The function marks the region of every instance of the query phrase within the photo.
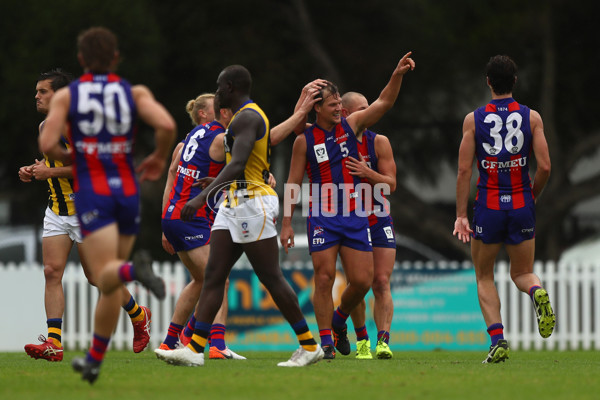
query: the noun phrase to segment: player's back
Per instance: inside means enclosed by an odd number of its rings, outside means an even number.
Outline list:
[[[492,100],[489,104],[474,111],[476,151],[479,173],[477,201],[491,209],[504,210],[521,208],[533,201],[529,171],[529,159],[531,152],[532,135],[530,125],[530,109],[510,98]]]
[[[137,111],[130,85],[127,81],[114,74],[97,74],[87,73],[69,85],[71,96],[69,115],[69,133],[74,152],[75,190],[91,190],[98,195],[119,195],[130,196],[138,193],[138,185],[133,167],[132,152],[136,127]]]

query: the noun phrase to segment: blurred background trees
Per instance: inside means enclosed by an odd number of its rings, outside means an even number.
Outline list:
[[[78,75],[81,71],[76,59],[76,35],[93,24],[107,26],[119,36],[122,61],[117,72],[133,83],[145,83],[177,119],[179,140],[192,128],[184,104],[202,92],[215,91],[217,74],[228,64],[243,64],[254,74],[253,99],[261,105],[274,125],[289,117],[303,84],[318,77],[334,81],[342,91],[361,91],[371,102],[377,98],[402,54],[411,49],[418,68],[406,76],[396,106],[372,129],[390,137],[398,167],[398,189],[390,198],[397,231],[433,248],[450,259],[468,259],[468,247],[452,238],[456,160],[464,115],[489,100],[489,90],[485,84],[484,67],[490,56],[508,53],[520,67],[514,96],[518,101],[541,112],[553,162],[551,179],[538,204],[537,259],[557,259],[564,247],[600,231],[600,128],[597,68],[599,63],[600,36],[595,26],[593,1],[504,2],[411,0],[333,1],[302,0],[206,1],[116,0],[75,2],[65,0],[43,3],[33,0],[7,0],[0,3],[0,83],[0,125],[3,131],[3,144],[0,148],[0,224],[41,226],[46,200],[45,183],[24,184],[18,180],[17,169],[41,156],[37,149],[37,126],[44,117],[35,111],[35,83],[38,73],[60,66]],[[143,184],[143,227],[137,246],[151,248],[157,260],[169,258],[160,247],[160,205],[165,182]],[[287,175],[293,137],[273,149],[273,169],[281,191]],[[147,127],[141,126],[136,149],[140,157],[148,152],[153,138]]]

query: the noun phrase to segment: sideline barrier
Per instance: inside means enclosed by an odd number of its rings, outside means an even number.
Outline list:
[[[395,310],[391,333],[391,348],[398,350],[485,350],[490,345],[477,300],[474,273],[469,262],[396,263],[391,284]],[[535,261],[534,270],[548,290],[557,319],[555,331],[549,339],[542,339],[538,333],[530,298],[516,289],[510,278],[508,262],[499,262],[496,266],[496,282],[501,300],[505,334],[512,348],[566,350],[600,348],[600,264],[546,263]],[[236,265],[230,277],[229,310],[226,342],[236,350],[294,350],[298,341],[247,263],[242,262]],[[43,302],[44,278],[40,264],[0,264],[0,319],[14,329],[3,329],[0,335],[0,351],[21,351],[26,343],[35,343],[37,335],[46,331]],[[68,263],[63,280],[66,302],[63,329],[63,342],[67,350],[86,349],[92,336],[93,314],[97,301],[97,289],[89,285],[79,264]],[[135,282],[127,285],[140,305],[147,305],[152,310],[152,327],[150,348],[157,348],[166,334],[177,297],[187,282],[186,268],[179,262],[154,262],[155,271],[164,278],[168,297],[162,302],[157,301],[148,291]],[[313,287],[311,262],[283,262],[281,269],[295,291],[313,334],[318,334],[311,299]],[[133,330],[126,313],[122,312],[110,346],[114,349],[131,349]],[[372,319],[372,292],[367,299],[367,329],[372,339],[376,336],[376,328]],[[338,271],[333,295],[336,305],[345,283],[342,273]],[[349,339],[354,342],[353,325],[349,322]]]

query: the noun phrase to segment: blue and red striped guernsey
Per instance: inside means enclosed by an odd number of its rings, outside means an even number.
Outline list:
[[[181,211],[187,202],[204,190],[199,186],[193,188],[192,184],[205,177],[216,177],[225,165],[225,161],[214,161],[209,154],[210,146],[219,134],[225,132],[225,127],[216,120],[207,124],[195,127],[187,136],[181,151],[181,155],[177,169],[177,174],[170,191],[169,198],[162,215],[162,219],[180,219]],[[209,196],[205,205],[199,208],[195,216],[208,219],[212,224],[214,220],[218,196]]]
[[[365,130],[362,136],[362,142],[358,140],[358,152],[370,168],[377,172],[378,172],[378,162],[375,147],[375,138],[377,134],[369,130]],[[385,209],[388,215],[390,214],[389,203],[383,204],[379,201],[378,201],[373,194],[372,199],[372,206],[368,216],[369,226],[373,226],[378,222],[378,218],[375,214],[370,212],[375,207],[380,207],[381,211]],[[361,182],[370,184],[367,179],[362,179]],[[382,194],[381,194],[381,199],[386,197]]]
[[[351,156],[358,159],[357,140],[355,134],[347,123],[345,118],[342,118],[340,123],[336,125],[332,131],[327,131],[314,124],[305,131],[307,146],[306,160],[307,159],[306,169],[311,185],[311,202],[310,211],[312,216],[314,196],[320,196],[319,209],[319,214],[326,213],[343,215],[356,209],[356,197],[355,188],[360,182],[360,178],[351,175],[345,163],[345,158]],[[336,189],[337,204],[334,204],[332,191],[327,189]],[[317,184],[321,193],[313,193],[313,184]],[[346,204],[346,210],[343,209]]]
[[[114,74],[96,74],[86,73],[69,85],[71,97],[68,119],[68,129],[70,141],[73,145],[74,173],[74,191],[90,190],[99,195],[114,195],[129,196],[136,195],[139,190],[134,171],[132,155],[134,140],[137,129],[136,123],[137,111],[131,92],[131,85],[125,80]]]
[[[530,109],[511,98],[493,100],[485,106],[474,111],[475,127],[476,154],[479,173],[478,190],[476,201],[490,209],[501,210],[508,210],[521,208],[533,202],[533,197],[529,172],[529,160],[532,149],[532,136],[530,124]]]

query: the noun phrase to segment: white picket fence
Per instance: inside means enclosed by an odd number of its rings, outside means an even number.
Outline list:
[[[510,279],[509,266],[507,262],[499,262],[496,267],[496,281],[502,305],[502,312],[505,334],[513,348],[565,350],[580,349],[600,349],[600,263],[576,264],[564,264],[535,262],[534,268],[548,292],[557,318],[557,324],[553,335],[548,339],[543,339],[539,336],[529,297],[518,291]],[[20,343],[32,342],[31,332],[27,332],[27,337],[22,336],[25,331],[23,326],[38,317],[39,333],[45,333],[45,317],[43,313],[43,274],[38,264],[0,265],[0,317],[8,326],[17,327]],[[66,269],[63,281],[66,299],[66,306],[63,327],[63,343],[67,349],[84,349],[88,347],[92,333],[94,311],[98,296],[97,289],[89,285],[79,265],[70,263]],[[181,263],[154,263],[154,269],[166,281],[167,297],[162,303],[135,282],[127,286],[140,305],[148,306],[152,312],[152,323],[151,348],[157,348],[166,334],[177,297],[186,283],[184,268]],[[126,313],[122,312],[117,329],[111,341],[112,349],[130,349],[132,345],[132,326]],[[296,262],[291,268],[312,268],[312,264]],[[394,273],[402,273],[402,268],[396,268]],[[29,303],[23,304],[24,297],[28,299]]]

